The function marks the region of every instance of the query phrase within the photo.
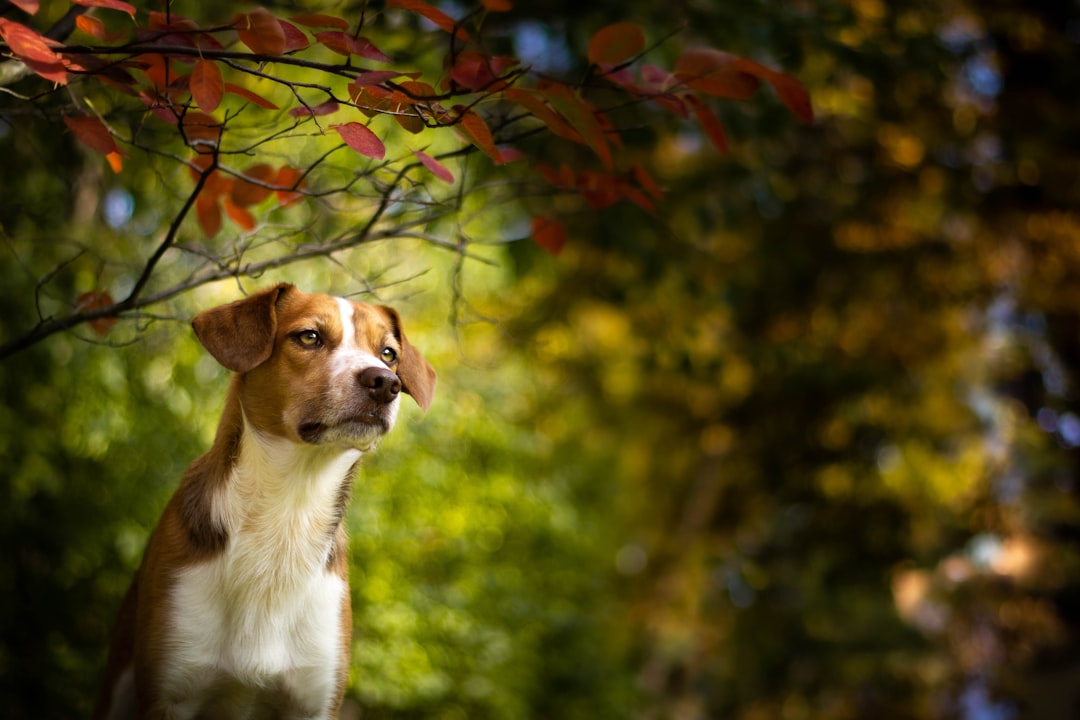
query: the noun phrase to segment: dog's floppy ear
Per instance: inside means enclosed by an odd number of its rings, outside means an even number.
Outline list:
[[[401,347],[396,373],[401,381],[403,391],[411,395],[422,409],[426,411],[432,402],[436,383],[436,371],[415,347],[409,343],[403,331],[399,315],[395,310],[387,306],[379,306],[381,310],[387,314],[392,323],[396,337],[400,341]]]
[[[192,325],[200,342],[221,365],[230,370],[241,373],[248,372],[267,360],[273,351],[276,328],[276,304],[281,296],[294,290],[294,285],[282,283],[238,301],[202,312],[194,318]]]

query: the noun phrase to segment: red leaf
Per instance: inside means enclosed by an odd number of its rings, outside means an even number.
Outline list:
[[[65,123],[79,141],[92,150],[106,155],[119,151],[107,126],[98,118],[91,116],[64,116],[63,119]]]
[[[336,17],[323,14],[313,13],[304,13],[290,17],[293,22],[307,27],[324,28],[328,27],[343,30],[348,30],[350,24],[343,19]]]
[[[587,144],[578,132],[572,128],[565,118],[545,103],[543,99],[531,91],[515,88],[510,88],[503,91],[503,96],[507,99],[520,104],[548,127],[554,133],[559,136],[583,144]]]
[[[653,199],[658,200],[663,199],[663,191],[646,169],[638,164],[631,166],[631,173],[638,185],[648,193]]]
[[[666,90],[674,78],[673,74],[666,70],[644,62],[641,67],[641,72],[643,80],[650,85],[662,90]]]
[[[482,4],[487,11],[494,12],[508,12],[512,10],[512,3],[508,0],[481,0]]]
[[[74,4],[90,7],[94,7],[117,10],[128,14],[134,19],[136,10],[134,6],[126,2],[119,0],[73,0]]]
[[[274,191],[268,186],[276,184],[277,172],[268,164],[260,163],[247,168],[242,175],[235,178],[231,190],[230,197],[234,204],[240,207],[247,207],[258,204],[267,198]]]
[[[525,158],[525,154],[516,148],[509,147],[507,148],[500,148],[501,164],[509,164]]]
[[[226,213],[233,222],[245,231],[250,232],[254,230],[257,224],[255,217],[247,210],[234,204],[228,196],[223,198],[223,205]]]
[[[314,117],[327,115],[338,111],[340,107],[336,101],[330,100],[320,104],[309,107],[303,106],[290,109],[288,114],[292,117],[301,117],[310,116]]]
[[[809,124],[813,122],[813,111],[809,95],[803,85],[794,78],[746,59],[739,59],[736,66],[745,72],[768,82],[788,109],[802,122]]]
[[[726,133],[719,119],[708,106],[700,99],[691,95],[686,98],[697,119],[715,147],[722,153],[728,153],[729,147]]]
[[[741,59],[729,53],[707,48],[686,51],[677,61],[674,74],[682,82],[694,89],[713,96],[736,99],[746,99],[754,93],[760,84],[758,78],[745,70]]]
[[[503,161],[502,155],[495,143],[491,131],[482,117],[471,110],[465,110],[459,107],[455,109],[462,113],[460,123],[461,129],[478,148],[494,160],[497,165],[501,165]]]
[[[224,83],[224,91],[241,97],[254,104],[267,109],[278,109],[277,105],[248,89],[238,85],[230,83]]]
[[[189,111],[183,117],[180,123],[188,143],[201,151],[205,151],[199,146],[216,145],[220,142],[223,126],[211,116],[205,113],[194,111]]]
[[[11,3],[30,15],[33,15],[37,13],[39,9],[39,0],[11,0]]]
[[[189,87],[192,97],[200,108],[207,112],[211,112],[220,105],[224,91],[224,85],[220,69],[215,62],[204,59],[197,61],[190,76]]]
[[[360,73],[352,82],[351,85],[358,87],[377,85],[403,75],[402,71],[388,70],[374,70]]]
[[[325,31],[314,34],[317,41],[336,53],[347,56],[351,54],[348,41],[349,37],[346,33],[339,31]]]
[[[216,169],[214,155],[204,153],[195,155],[190,162],[193,167],[188,167],[193,180],[198,181],[201,176],[209,171],[207,178],[204,182],[201,194],[216,197],[220,195],[231,193],[233,178],[225,175]]]
[[[592,171],[581,171],[578,175],[576,183],[578,190],[582,195],[587,203],[595,210],[602,210],[618,202],[622,197],[619,181],[612,176]]]
[[[75,310],[78,313],[85,313],[112,307],[115,303],[111,295],[106,291],[93,291],[82,294],[78,297]],[[103,316],[89,320],[88,324],[95,333],[104,336],[116,325],[118,319],[114,316]]]
[[[375,45],[365,38],[352,36],[340,31],[333,30],[320,32],[315,35],[316,40],[335,52],[344,55],[355,55],[379,62],[393,62],[390,58],[380,51]]]
[[[391,8],[396,7],[414,12],[424,17],[444,31],[454,33],[458,39],[467,41],[469,37],[468,33],[452,18],[442,11],[421,0],[387,0],[386,7]]]
[[[504,57],[490,57],[479,52],[466,50],[458,54],[448,76],[458,85],[469,90],[488,90],[494,92],[506,87],[507,81],[499,79],[506,70],[519,63],[516,59]]]
[[[532,237],[538,245],[552,255],[558,255],[566,244],[567,237],[565,229],[559,221],[552,218],[540,217],[534,217],[532,221]]]
[[[428,127],[422,117],[415,114],[394,114],[394,119],[401,127],[412,134],[418,134]]]
[[[331,126],[348,146],[360,154],[381,161],[385,156],[385,145],[370,129],[358,122],[351,122]]]
[[[377,62],[389,63],[394,61],[390,57],[386,55],[368,39],[361,37],[354,37],[349,36],[349,48],[352,53],[361,57]]]
[[[195,205],[196,215],[199,224],[205,235],[209,238],[214,236],[219,232],[222,222],[221,211],[216,196],[203,192],[196,199]]]
[[[281,207],[288,207],[303,199],[303,193],[298,191],[303,185],[304,174],[301,170],[288,166],[283,166],[279,170],[273,184],[282,189],[276,190],[276,197]]]
[[[414,150],[413,153],[421,163],[431,171],[438,178],[448,183],[454,183],[454,175],[440,162],[431,156],[421,151]]]
[[[257,8],[251,12],[237,15],[233,20],[233,26],[236,30],[240,40],[256,54],[277,55],[281,54],[286,46],[286,39],[284,30],[276,18],[264,8]]]
[[[282,20],[277,20],[285,36],[285,45],[283,49],[284,54],[307,48],[310,44],[307,35],[293,24]]]
[[[643,29],[639,25],[628,22],[618,22],[602,28],[593,35],[589,43],[587,53],[589,61],[595,65],[617,65],[641,53],[645,46],[645,37]]]
[[[551,104],[569,123],[580,135],[588,146],[597,154],[606,168],[614,167],[614,160],[603,127],[597,118],[595,110],[591,104],[565,86],[558,84],[549,84],[540,91]]]

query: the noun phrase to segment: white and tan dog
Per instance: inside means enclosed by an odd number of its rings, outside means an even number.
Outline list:
[[[425,411],[434,395],[435,370],[406,339],[395,310],[323,295],[305,294],[284,283],[234,303],[199,314],[192,323],[199,340],[222,365],[235,372],[212,449],[191,464],[151,536],[141,565],[123,602],[113,638],[106,679],[95,713],[96,718],[223,718],[336,718],[346,685],[352,635],[344,514],[357,461],[394,425],[402,392],[409,393]]]

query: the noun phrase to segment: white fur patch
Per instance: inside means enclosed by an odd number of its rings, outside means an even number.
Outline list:
[[[229,542],[223,553],[212,560],[180,570],[170,600],[171,629],[167,634],[169,650],[163,686],[174,717],[183,718],[209,712],[208,707],[192,704],[213,696],[216,708],[232,717],[245,718],[259,703],[271,700],[279,689],[288,688],[297,706],[283,711],[285,717],[325,717],[334,696],[341,650],[340,606],[349,587],[340,577],[326,570],[341,484],[360,451],[305,446],[260,436],[246,425],[239,460],[225,492],[216,500],[218,515],[228,519]]]

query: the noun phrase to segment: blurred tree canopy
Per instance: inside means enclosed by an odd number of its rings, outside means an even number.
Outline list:
[[[583,73],[590,37],[618,16],[647,28],[647,61],[670,68],[688,47],[719,47],[798,77],[815,101],[814,126],[798,125],[776,94],[718,106],[731,154],[719,154],[702,124],[653,122],[633,103],[616,113],[627,153],[666,190],[654,213],[627,201],[599,211],[570,194],[536,199],[565,224],[567,244],[555,259],[527,240],[529,213],[478,194],[459,205],[450,251],[423,238],[365,244],[325,262],[268,271],[248,288],[280,279],[393,304],[440,373],[439,398],[426,418],[407,410],[396,432],[365,462],[350,511],[356,632],[349,701],[365,717],[496,718],[1072,718],[1080,714],[1080,395],[1080,185],[1076,184],[1080,8],[1067,0],[967,2],[823,2],[525,3],[485,20],[491,39],[548,74]],[[226,380],[179,319],[238,294],[235,282],[204,286],[105,336],[88,327],[57,335],[0,362],[0,456],[4,469],[0,694],[11,717],[68,717],[89,711],[115,609],[148,533],[184,466],[209,444]],[[132,156],[119,176],[68,136],[14,113],[17,102],[0,96],[0,229],[3,238],[0,343],[15,337],[38,316],[35,305],[98,290],[106,276],[122,288],[140,268],[117,265],[103,249],[151,250],[187,185]],[[554,136],[527,137],[531,154],[577,163],[594,149]],[[524,189],[467,156],[454,169],[477,187]],[[380,48],[404,48],[428,26],[383,27]],[[253,237],[272,237],[281,219],[271,211]],[[46,298],[39,293],[42,267],[58,267]],[[323,234],[340,206],[310,221]],[[229,243],[249,236],[227,224]]]

